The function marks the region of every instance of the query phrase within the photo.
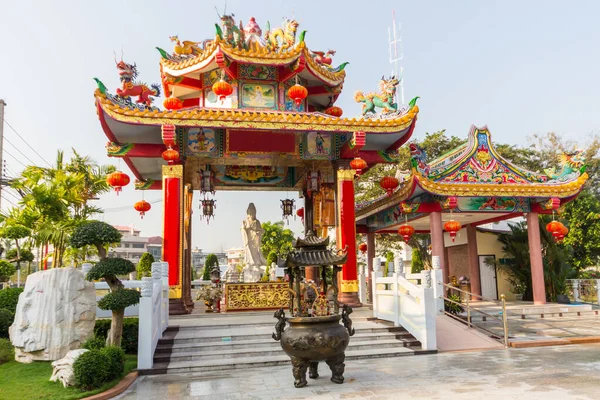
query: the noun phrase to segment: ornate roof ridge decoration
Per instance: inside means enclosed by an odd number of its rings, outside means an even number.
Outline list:
[[[347,249],[339,250],[335,248],[327,248],[329,241],[329,237],[325,238],[316,237],[313,231],[309,231],[304,239],[298,237],[293,244],[294,250],[289,253],[285,262],[285,266],[293,268],[311,266],[316,266],[339,265],[346,263],[348,255]]]
[[[293,248],[300,248],[321,247],[325,247],[329,245],[330,240],[329,236],[322,238],[315,236],[314,231],[309,231],[304,238],[299,238],[301,237],[296,238],[293,244]]]
[[[251,129],[260,128],[264,129],[313,130],[341,132],[358,131],[381,133],[395,133],[406,129],[413,123],[420,109],[416,105],[405,114],[392,119],[380,120],[353,118],[338,118],[320,113],[274,111],[239,109],[195,108],[175,110],[160,110],[156,108],[147,108],[135,104],[118,101],[115,96],[109,94],[97,88],[95,96],[100,107],[112,118],[118,121],[137,124],[157,125],[170,124],[181,126],[199,126],[203,123],[208,123],[210,127]]]

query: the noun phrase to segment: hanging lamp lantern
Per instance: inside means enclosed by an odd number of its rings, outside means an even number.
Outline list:
[[[399,227],[398,232],[403,238],[406,243],[407,243],[415,232],[415,228],[407,223],[405,223]]]
[[[143,200],[136,202],[134,205],[134,209],[140,213],[140,216],[142,220],[146,212],[148,212],[151,208],[151,204],[144,200]]]
[[[293,216],[293,212],[295,209],[295,201],[292,199],[283,199],[285,200],[281,200],[281,208],[283,212],[283,219],[285,219],[287,223],[288,225],[289,223],[289,217]]]
[[[316,170],[318,171],[312,171],[308,172],[307,177],[307,193],[310,199],[310,197],[312,192],[319,192],[320,190],[321,180],[320,171]]]
[[[325,110],[325,114],[332,115],[330,116],[337,117],[341,117],[343,113],[343,111],[340,107],[334,106],[330,106]]]
[[[170,97],[166,98],[163,103],[164,107],[169,110],[178,110],[182,108],[183,106],[183,101],[178,98],[174,97]]]
[[[555,239],[558,242],[562,242],[569,231],[569,230],[570,229],[563,225],[559,234]]]
[[[359,176],[361,175],[363,170],[366,169],[368,165],[367,165],[366,161],[359,157],[355,157],[350,163],[350,167],[356,171],[356,175]]]
[[[462,226],[459,221],[453,220],[449,220],[451,221],[447,221],[444,225],[444,229],[449,233],[453,243],[455,239],[457,233],[462,227]]]
[[[233,89],[232,85],[225,81],[222,77],[219,81],[215,82],[212,87],[212,90],[222,103],[229,95],[233,94]]]
[[[207,168],[207,169],[199,171],[200,190],[202,194],[210,193],[214,194],[215,190],[214,179],[214,172]]]
[[[303,100],[307,98],[308,94],[308,90],[303,86],[297,83],[296,84],[289,88],[287,93],[290,98],[294,101],[297,107],[299,107]]]
[[[552,234],[555,238],[559,235],[564,226],[561,222],[554,220],[553,220],[546,225],[546,230]]]
[[[394,190],[398,187],[399,183],[398,179],[394,177],[390,176],[386,176],[380,180],[380,185],[386,192],[388,196],[392,195]]]
[[[109,174],[106,179],[107,183],[114,188],[117,195],[122,191],[122,187],[127,186],[130,181],[130,177],[126,174],[120,171],[116,171]]]
[[[363,242],[364,243],[360,243],[360,246],[359,244],[358,248],[363,254],[365,254],[368,248],[368,245],[367,244]]]
[[[173,149],[169,146],[162,154],[162,158],[170,164],[172,164],[179,160],[179,153],[178,151]]]
[[[206,199],[206,198],[202,200],[201,199],[201,204],[202,214],[203,218],[206,218],[208,224],[210,220],[210,218],[214,218],[214,211],[216,208],[216,200],[210,199]]]

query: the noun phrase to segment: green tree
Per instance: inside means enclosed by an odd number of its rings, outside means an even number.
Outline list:
[[[284,255],[292,249],[292,245],[294,238],[294,233],[289,229],[284,227],[284,221],[279,221],[273,223],[268,221],[261,224],[264,231],[261,242],[261,251],[266,258],[269,254],[269,253],[274,252],[278,255]]]
[[[582,270],[590,266],[598,265],[598,261],[600,257],[600,200],[588,190],[583,190],[576,199],[566,204],[560,218],[566,220],[570,232],[565,236],[564,243],[573,249],[572,256],[569,261],[577,270]]]
[[[12,262],[16,262],[16,268],[20,270],[20,262],[27,262],[28,264],[27,274],[29,276],[31,263],[34,259],[34,255],[30,250],[26,249],[20,249],[20,256],[16,248],[14,249],[10,249],[7,253],[6,258]]]
[[[274,251],[270,251],[266,259],[267,263],[267,266],[271,266],[272,263],[277,263],[277,261],[278,257],[276,252]]]
[[[0,236],[7,239],[14,240],[16,248],[16,253],[14,259],[10,260],[17,263],[17,268],[20,268],[21,254],[20,255],[21,250],[19,240],[27,237],[31,235],[31,230],[21,225],[8,225],[3,228],[0,232]]]
[[[205,265],[202,278],[204,281],[211,280],[211,274],[214,269],[219,266],[218,261],[218,259],[216,255],[212,253],[209,253],[205,261]]]
[[[110,292],[98,302],[98,307],[104,310],[112,310],[112,317],[110,334],[107,344],[120,347],[123,327],[124,311],[126,307],[139,303],[140,294],[134,289],[125,289],[118,277],[135,271],[134,264],[122,258],[106,258],[106,246],[120,241],[121,235],[115,228],[108,224],[98,221],[92,221],[79,226],[73,233],[70,239],[71,246],[78,248],[85,246],[95,246],[101,259],[98,263],[94,265],[85,278],[90,281],[104,279],[110,287]]]
[[[137,278],[139,281],[143,277],[151,277],[151,267],[153,262],[155,261],[153,256],[149,252],[145,252],[141,256],[136,268],[137,272]]]
[[[0,282],[4,282],[8,280],[16,271],[15,266],[9,262],[5,260],[0,260]]]
[[[417,247],[412,249],[411,268],[411,273],[413,274],[417,274],[424,270],[424,266],[423,261],[421,257],[420,251]]]

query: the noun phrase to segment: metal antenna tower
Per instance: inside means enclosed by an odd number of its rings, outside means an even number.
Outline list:
[[[395,11],[392,11],[392,27],[388,28],[389,50],[389,55],[390,63],[393,65],[392,74],[396,76],[400,81],[399,85],[400,93],[400,99],[401,105],[405,105],[404,96],[404,88],[403,81],[404,83],[403,69],[401,62],[403,58],[402,25],[397,28],[395,15]]]

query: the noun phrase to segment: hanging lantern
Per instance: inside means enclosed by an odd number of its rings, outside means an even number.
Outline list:
[[[399,227],[398,232],[403,238],[406,243],[407,243],[415,232],[415,231],[414,227],[405,223]]]
[[[450,196],[447,200],[447,207],[452,210],[453,209],[454,209],[458,206],[458,202],[457,197],[453,196]]]
[[[292,199],[283,199],[285,200],[281,200],[281,208],[283,212],[283,220],[284,218],[289,225],[289,217],[293,215],[293,211],[295,210],[295,201]]]
[[[205,199],[201,200],[201,206],[203,218],[206,218],[207,222],[208,225],[210,218],[214,218],[214,209],[216,209],[216,201],[211,199],[210,200],[205,198]]]
[[[555,239],[558,242],[562,242],[569,231],[569,230],[570,229],[563,225],[559,234]]]
[[[162,152],[162,158],[170,164],[171,164],[179,160],[179,152],[170,147],[166,150]]]
[[[166,109],[171,110],[178,110],[182,108],[183,106],[183,101],[175,97],[169,97],[164,100],[163,104]]]
[[[302,102],[308,95],[308,90],[303,86],[297,83],[295,85],[289,88],[287,93],[290,98],[294,101],[297,107],[299,107]]]
[[[368,165],[367,165],[366,161],[359,157],[355,157],[350,163],[350,167],[356,171],[356,175],[359,176],[362,174],[362,170],[366,169]]]
[[[307,175],[307,193],[310,199],[310,197],[312,192],[319,192],[320,190],[320,185],[321,181],[320,172],[318,171],[310,171]]]
[[[106,180],[108,184],[115,188],[117,195],[122,191],[122,187],[128,185],[130,181],[130,177],[126,174],[120,171],[115,171],[108,175]]]
[[[140,216],[142,220],[145,214],[145,213],[151,209],[151,204],[144,200],[142,200],[137,202],[134,205],[134,209],[140,213]]]
[[[367,250],[368,248],[367,244],[363,242],[364,243],[360,243],[360,245],[358,247],[360,251],[364,254]]]
[[[334,106],[330,106],[325,110],[325,114],[327,114],[338,118],[342,116],[343,112],[343,111],[340,107]]]
[[[559,235],[561,231],[564,226],[561,222],[553,220],[554,221],[552,221],[546,225],[546,230],[552,234],[555,238]]]
[[[449,233],[453,243],[455,241],[456,233],[462,228],[461,223],[455,220],[449,220],[451,221],[447,221],[444,225],[444,229]]]
[[[200,170],[199,172],[200,190],[202,194],[210,193],[214,194],[215,190],[214,181],[214,172],[208,168],[205,170]]]
[[[380,185],[386,192],[388,196],[392,195],[394,190],[398,187],[399,183],[398,179],[394,177],[390,176],[386,176],[380,180]]]
[[[304,208],[300,208],[296,211],[296,215],[301,218],[303,219],[304,217]]]
[[[233,89],[232,85],[227,82],[222,78],[220,80],[214,83],[212,87],[212,91],[218,96],[220,101],[223,102],[225,99],[227,97],[233,93]]]

